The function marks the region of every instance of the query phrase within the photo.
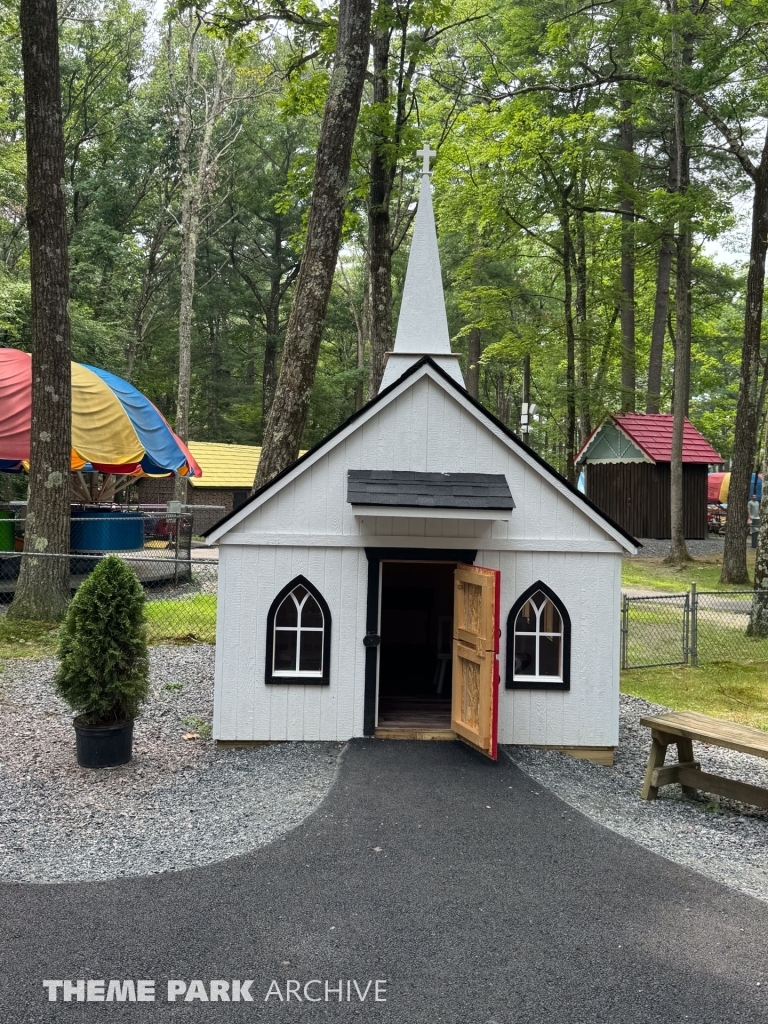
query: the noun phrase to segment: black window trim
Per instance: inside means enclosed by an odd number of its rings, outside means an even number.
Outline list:
[[[505,676],[505,689],[570,691],[571,622],[569,614],[561,598],[544,581],[538,580],[524,591],[516,600],[509,613],[506,626],[507,634]],[[555,606],[561,616],[563,627],[562,673],[562,681],[514,680],[514,663],[515,623],[517,616],[524,605],[537,591],[542,592]]]
[[[272,602],[267,617],[266,659],[265,668],[265,684],[282,685],[330,685],[331,633],[332,617],[327,603],[317,587],[303,575],[298,575],[289,582],[276,596]],[[274,622],[276,613],[283,600],[298,586],[303,586],[314,598],[320,606],[324,618],[323,641],[323,664],[322,674],[314,676],[286,676],[273,674],[274,635]]]

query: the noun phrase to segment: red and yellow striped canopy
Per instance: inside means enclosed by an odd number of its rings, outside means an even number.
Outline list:
[[[84,364],[72,363],[72,447],[71,468],[74,472],[88,467],[101,472],[145,476],[201,476],[201,470],[185,445],[175,434],[155,406],[132,385],[110,373]],[[19,471],[30,458],[32,369],[30,355],[14,349],[0,349],[0,471]]]

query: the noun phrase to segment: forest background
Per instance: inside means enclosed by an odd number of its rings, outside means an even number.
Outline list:
[[[573,479],[572,455],[607,410],[670,411],[682,286],[690,301],[690,416],[727,462],[732,453],[745,323],[748,245],[728,253],[736,224],[747,235],[754,180],[744,167],[764,169],[768,4],[755,0],[685,5],[639,0],[592,4],[546,0],[380,0],[374,10],[370,68],[355,139],[342,245],[302,447],[313,445],[377,391],[385,352],[392,348],[418,183],[417,147],[428,141],[439,151],[432,180],[452,344],[461,355],[469,391],[511,428],[518,429],[525,363],[530,360],[531,399],[537,406],[529,441],[554,466]],[[235,2],[195,9],[149,7],[134,0],[65,0],[60,7],[60,42],[66,159],[73,357],[129,378],[188,438],[259,445],[279,371],[281,347],[300,261],[335,37],[333,5]],[[29,349],[29,265],[25,216],[24,110],[16,6],[2,8],[0,64],[0,344]],[[762,453],[765,384],[759,391],[755,454]],[[188,409],[180,399],[179,374],[188,374]],[[676,138],[684,137],[685,161],[681,163]],[[763,350],[756,380],[765,382]]]

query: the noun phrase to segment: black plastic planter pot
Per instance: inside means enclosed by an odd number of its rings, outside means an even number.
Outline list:
[[[133,721],[103,726],[89,726],[81,724],[77,718],[73,723],[76,734],[77,762],[82,767],[97,768],[118,766],[130,762],[132,754]]]

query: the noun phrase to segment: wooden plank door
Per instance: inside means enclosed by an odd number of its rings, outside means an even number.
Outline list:
[[[452,713],[451,727],[457,736],[494,760],[497,756],[499,615],[500,571],[462,564],[454,572],[454,607]]]

